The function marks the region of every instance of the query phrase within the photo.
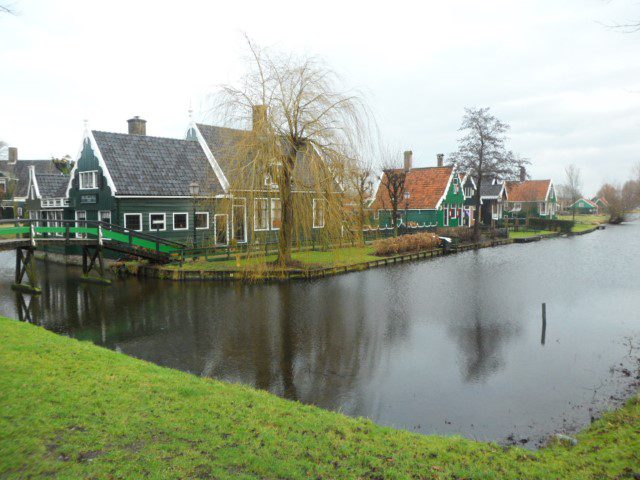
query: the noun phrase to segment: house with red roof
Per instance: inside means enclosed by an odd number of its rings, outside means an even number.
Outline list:
[[[548,179],[544,180],[521,180],[519,181],[510,181],[506,182],[506,187],[508,194],[508,200],[505,211],[507,216],[515,217],[526,216],[535,216],[552,219],[555,218],[558,210],[557,205],[557,198],[554,186],[552,181]]]
[[[592,197],[591,202],[595,204],[598,208],[598,213],[604,213],[608,211],[609,205],[607,201],[604,197]]]
[[[470,225],[471,218],[470,207],[464,205],[465,197],[462,186],[461,178],[454,166],[444,166],[444,156],[439,153],[437,166],[431,167],[413,168],[412,152],[406,151],[404,169],[397,169],[392,172],[404,175],[404,186],[401,197],[398,202],[399,226],[448,226],[453,227]],[[378,186],[372,206],[374,217],[381,227],[392,227],[392,200],[388,190],[385,186],[385,179],[391,172],[384,173]]]

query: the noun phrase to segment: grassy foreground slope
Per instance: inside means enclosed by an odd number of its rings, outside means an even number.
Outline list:
[[[640,403],[636,397],[622,410],[609,414],[579,436],[580,444],[574,448],[557,445],[536,453],[457,438],[424,436],[382,427],[366,421],[287,401],[265,392],[211,380],[160,367],[86,343],[63,337],[31,325],[0,318],[0,478],[39,478],[47,475],[62,478],[393,478],[443,479],[590,478],[633,478],[640,470]]]

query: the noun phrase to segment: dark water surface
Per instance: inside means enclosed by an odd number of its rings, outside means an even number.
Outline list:
[[[247,285],[200,283],[177,283],[148,279],[116,280],[111,288],[78,283],[79,269],[43,263],[39,266],[43,295],[32,298],[11,292],[14,253],[0,253],[0,314],[16,318],[23,298],[33,321],[46,328],[160,364],[204,376],[248,384],[293,399],[356,416],[366,416],[379,423],[425,433],[458,434],[482,440],[528,439],[531,447],[555,431],[572,432],[589,424],[591,415],[615,405],[630,388],[622,369],[637,370],[636,360],[630,352],[640,336],[640,226],[637,222],[578,237],[555,239],[532,244],[507,246],[313,281],[276,285]],[[541,303],[547,304],[547,326],[543,341]]]

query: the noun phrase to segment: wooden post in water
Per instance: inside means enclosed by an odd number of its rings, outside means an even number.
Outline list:
[[[546,335],[546,303],[542,303],[542,326],[541,341],[541,345],[545,345]]]

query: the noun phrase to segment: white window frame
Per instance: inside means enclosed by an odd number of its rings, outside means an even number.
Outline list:
[[[172,226],[174,231],[184,231],[189,230],[189,213],[187,212],[174,212],[172,215]],[[185,215],[186,217],[186,226],[183,228],[176,228],[175,223],[175,219],[176,215]]]
[[[322,199],[318,199],[314,198],[312,204],[312,228],[316,229],[325,228],[326,206],[326,202]],[[323,208],[322,223],[321,225],[316,223],[316,210],[318,202],[322,202]]]
[[[143,221],[142,214],[140,213],[124,213],[123,216],[123,222],[124,228],[131,231],[142,232],[143,230]],[[127,226],[127,217],[131,217],[129,216],[137,216],[139,219],[140,229],[133,229]]]
[[[444,226],[449,226],[449,219],[450,221],[449,214],[449,206],[448,204],[444,206],[443,210],[443,220]]]
[[[274,224],[274,212],[278,209],[274,208],[274,204],[279,203],[280,203],[280,222],[282,222],[282,204],[280,198],[271,198],[269,204],[269,226],[270,230],[274,231],[278,231],[281,227],[275,227]]]
[[[236,204],[232,206],[232,226],[231,231],[233,234],[233,238],[239,243],[247,243],[247,211],[246,204]],[[243,236],[241,240],[235,238],[236,217],[235,210],[237,208],[242,208],[243,212]]]
[[[153,212],[148,214],[149,230],[151,232],[166,231],[166,213],[162,212]],[[159,229],[154,228],[151,218],[154,215],[161,215],[163,218],[163,228]]]
[[[270,223],[270,203],[269,198],[255,198],[254,201],[254,216],[253,214],[254,220],[254,231],[268,231]],[[260,208],[260,210],[266,212],[266,220],[264,220],[265,227],[263,228],[259,227],[257,223],[258,221],[258,213],[257,215],[258,210],[257,205],[263,201],[267,204],[265,209]]]
[[[514,212],[518,212],[522,210],[522,203],[520,202],[514,202],[513,205],[512,211]]]
[[[213,229],[215,241],[216,246],[217,245],[228,245],[229,243],[229,215],[227,214],[214,214]],[[218,243],[217,240],[217,229],[218,217],[226,217],[226,243]]]
[[[457,206],[454,205],[453,207],[450,207],[450,210],[453,210],[453,215],[449,217],[452,219],[457,219],[458,217],[457,213],[458,209]]]
[[[196,222],[196,230],[208,230],[210,225],[210,219],[209,212],[207,211],[196,211],[195,213],[196,217],[199,215],[206,215],[206,226],[204,227],[198,227]],[[195,218],[194,221],[195,223]]]
[[[539,205],[539,211],[541,216],[545,216],[548,214],[547,211],[547,206],[546,202],[541,202]]]
[[[79,172],[79,190],[93,190],[98,189],[98,170],[91,170],[89,171],[85,171]],[[85,186],[85,181],[82,180],[90,173],[93,181],[93,186]]]
[[[99,211],[98,212],[98,221],[101,221],[107,223],[111,223],[112,215],[112,214],[111,210],[101,210]],[[102,217],[104,213],[108,213],[109,220],[108,221],[102,220]]]
[[[78,222],[82,221],[86,222],[87,220],[87,211],[85,210],[76,210],[75,213],[75,224],[76,228],[79,228],[80,226]],[[86,238],[86,234],[81,233],[77,233],[75,234],[76,238]],[[80,213],[84,213],[84,219],[79,219],[78,217]]]

